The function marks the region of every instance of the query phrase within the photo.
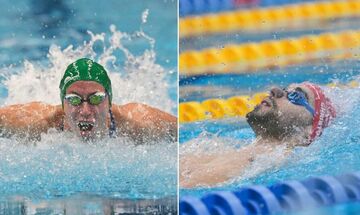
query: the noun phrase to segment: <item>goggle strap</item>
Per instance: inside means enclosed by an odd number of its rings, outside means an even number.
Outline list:
[[[300,105],[305,107],[312,115],[314,118],[315,112],[315,111],[309,104],[305,98],[302,92],[297,92],[296,94],[293,92],[289,92],[291,93],[288,93],[287,97],[290,102],[296,105]]]

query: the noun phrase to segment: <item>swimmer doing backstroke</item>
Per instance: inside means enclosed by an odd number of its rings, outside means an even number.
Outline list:
[[[180,186],[184,187],[205,186],[212,186],[226,181],[230,179],[241,175],[250,164],[260,155],[270,156],[277,146],[285,146],[286,150],[282,157],[277,158],[276,162],[281,163],[294,146],[306,146],[312,143],[316,138],[320,136],[324,128],[328,126],[330,122],[336,115],[335,109],[320,87],[312,83],[305,82],[300,84],[292,84],[288,87],[284,89],[276,88],[271,89],[270,95],[266,98],[252,111],[247,114],[246,118],[248,123],[256,135],[256,139],[253,143],[243,147],[238,150],[229,150],[215,153],[183,154],[180,158]]]

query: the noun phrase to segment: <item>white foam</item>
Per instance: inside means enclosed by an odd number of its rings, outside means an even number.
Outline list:
[[[155,40],[147,35],[141,30],[137,31],[132,34],[128,34],[117,30],[115,26],[111,24],[110,29],[111,34],[88,32],[91,37],[90,41],[85,41],[83,45],[76,47],[70,45],[64,49],[54,44],[50,46],[48,56],[49,65],[40,65],[36,62],[25,60],[21,69],[14,74],[13,67],[3,68],[3,72],[5,79],[4,84],[8,91],[8,96],[3,100],[4,105],[20,103],[25,103],[33,101],[41,101],[52,104],[60,104],[60,92],[58,87],[61,78],[67,66],[72,62],[82,57],[88,57],[93,59],[103,65],[109,73],[112,83],[114,103],[122,104],[132,102],[136,102],[145,103],[168,112],[174,111],[177,101],[172,101],[169,95],[169,84],[167,78],[173,71],[164,69],[163,67],[156,63],[156,54],[154,50]],[[140,55],[135,57],[124,44],[131,42],[134,38],[142,38],[149,42],[151,48],[146,50]],[[114,53],[120,51],[125,55],[125,65],[119,65],[118,60]],[[101,53],[96,53],[93,48],[95,43],[102,45],[103,49]],[[147,15],[146,10],[143,16]]]

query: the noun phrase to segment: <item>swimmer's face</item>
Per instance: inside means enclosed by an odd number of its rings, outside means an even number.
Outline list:
[[[108,94],[102,102],[97,105],[93,105],[89,103],[89,96],[93,95],[97,93],[105,93],[104,87],[98,83],[91,81],[77,81],[68,87],[66,91],[66,95],[73,94],[80,96],[84,100],[88,100],[83,102],[78,105],[72,105],[66,98],[64,101],[65,123],[64,122],[65,128],[69,129],[74,132],[85,140],[91,140],[106,135],[108,132],[108,127],[109,107],[110,109]]]
[[[312,125],[313,116],[304,106],[293,104],[288,100],[286,91],[290,92],[296,90],[304,93],[311,107],[314,107],[314,94],[310,89],[303,84],[292,84],[285,89],[281,89],[276,87],[271,89],[270,96],[264,99],[260,104],[256,106],[254,110],[247,114],[247,120],[250,125],[257,135],[281,139],[286,136],[305,131],[305,129]]]

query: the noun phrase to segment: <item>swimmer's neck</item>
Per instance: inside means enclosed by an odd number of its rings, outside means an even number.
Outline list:
[[[272,134],[266,133],[258,134],[254,142],[255,144],[259,144],[271,146],[276,146],[280,145],[285,146],[290,149],[294,148],[296,146],[308,146],[309,142],[309,137],[312,131],[312,125],[310,125],[303,128],[298,128],[291,133],[290,133],[283,135],[277,136]]]

